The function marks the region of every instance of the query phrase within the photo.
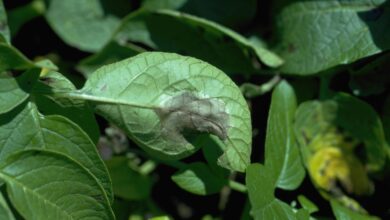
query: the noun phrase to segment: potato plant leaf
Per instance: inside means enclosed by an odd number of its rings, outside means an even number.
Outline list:
[[[297,104],[295,94],[293,89],[286,81],[282,81],[277,86],[272,94],[271,106],[269,111],[265,145],[265,166],[271,171],[274,176],[275,186],[282,189],[292,190],[298,187],[302,181],[305,175],[305,171],[301,160],[298,146],[296,144],[293,127],[294,116]]]
[[[0,219],[5,220],[15,220],[15,218],[2,193],[0,193]]]
[[[314,74],[331,67],[341,64],[347,64],[368,56],[390,49],[390,44],[388,40],[390,36],[390,29],[384,27],[390,26],[390,12],[389,1],[383,0],[374,1],[368,0],[356,1],[352,1],[330,0],[332,1],[301,1],[290,4],[282,11],[278,18],[278,23],[281,41],[278,52],[286,62],[281,69],[282,72],[302,75],[307,75]]]
[[[251,127],[248,107],[237,86],[220,70],[204,62],[194,58],[169,53],[153,52],[139,55],[129,59],[100,68],[89,77],[84,87],[79,91],[67,94],[54,94],[76,99],[82,99],[95,103],[97,112],[127,132],[128,136],[141,146],[146,151],[162,159],[181,159],[194,153],[198,148],[190,143],[191,137],[197,133],[208,133],[213,134],[223,140],[226,146],[224,153],[219,159],[219,164],[226,168],[243,172],[249,163],[251,148]]]
[[[48,22],[53,29],[66,43],[79,49],[90,52],[95,52],[102,48],[109,40],[112,33],[119,24],[119,19],[112,15],[104,13],[100,0],[81,1],[77,0],[69,0],[65,1],[61,0],[50,0],[46,16]]]
[[[104,190],[100,185],[94,176],[75,161],[69,158],[64,155],[44,150],[30,150],[22,151],[7,158],[0,163],[0,178],[6,182],[8,193],[11,201],[20,214],[26,219],[74,219],[91,218],[113,220],[115,218],[110,206],[110,203],[105,194]]]
[[[148,10],[167,9],[176,10],[208,19],[227,26],[230,27],[238,27],[243,26],[252,20],[256,13],[257,1],[255,0],[238,1],[232,0],[216,0],[212,1],[206,0],[144,0],[142,3],[142,7]]]
[[[12,70],[10,69],[20,70],[24,70],[29,69],[35,67],[34,63],[32,62],[20,52],[15,48],[8,44],[3,42],[0,42],[0,73],[6,70]]]
[[[246,177],[246,187],[247,185],[249,199],[251,203],[251,209],[250,213],[255,220],[268,219],[277,219],[296,220],[300,220],[309,219],[307,215],[304,217],[308,218],[297,218],[302,214],[297,214],[292,207],[276,198],[275,199],[274,193],[275,187],[274,182],[274,178],[272,175],[272,171],[260,164],[252,164],[247,168]]]
[[[0,115],[0,162],[6,160],[8,157],[16,152],[32,148],[39,148],[61,153],[66,155],[78,163],[94,175],[105,190],[111,202],[113,198],[111,183],[108,172],[99,156],[95,146],[85,133],[80,128],[80,127],[64,117],[56,115],[48,116],[41,115],[37,110],[36,106],[30,101],[19,106],[13,110],[5,114]]]
[[[118,31],[115,33],[114,38],[120,45],[124,45],[128,42],[140,43],[157,50],[170,52],[174,52],[195,57],[206,61],[220,68],[227,73],[241,73],[246,74],[256,72],[253,62],[256,62],[256,57],[267,66],[276,67],[281,65],[282,61],[277,55],[263,47],[256,46],[239,34],[229,29],[218,24],[201,18],[171,10],[160,10],[153,12],[142,10],[131,14],[124,19]]]
[[[196,162],[187,165],[181,169],[172,176],[172,180],[179,186],[185,190],[195,194],[202,195],[208,195],[216,193],[220,191],[223,186],[227,184],[227,178],[222,178],[214,174],[212,170],[204,163],[200,162]]]
[[[33,86],[37,80],[39,75],[38,69],[33,69],[26,72],[21,75],[16,77],[12,76],[12,72],[0,72],[0,114],[5,113],[13,109],[24,101],[30,96],[29,92],[31,91]]]
[[[3,0],[0,0],[0,42],[3,42],[10,43],[10,30],[9,30],[7,18],[6,13],[4,7]]]
[[[331,200],[331,207],[334,214],[336,218],[336,220],[379,220],[379,218],[372,216],[367,215],[355,212],[346,207],[342,205],[338,202],[334,200]]]
[[[87,133],[94,143],[97,143],[99,136],[99,128],[94,115],[93,109],[87,103],[82,103],[78,106],[68,106],[70,105],[63,106],[60,100],[52,99],[49,97],[38,95],[33,97],[36,103],[40,112],[45,115],[60,115],[65,117],[76,123],[79,126]],[[76,88],[66,77],[59,73],[54,71],[50,71],[40,78],[39,83],[34,87],[33,92],[39,92],[40,89],[57,89],[74,91]]]

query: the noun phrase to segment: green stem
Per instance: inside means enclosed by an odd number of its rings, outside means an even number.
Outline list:
[[[247,191],[247,189],[245,185],[241,183],[237,182],[233,180],[229,180],[228,184],[230,188],[237,191],[242,193],[246,193]]]
[[[157,163],[155,161],[149,160],[145,162],[139,167],[139,171],[142,175],[146,175],[145,176],[149,174],[154,171],[157,166]]]
[[[279,82],[281,78],[277,75],[276,75],[267,82],[263,84],[259,85],[257,85],[250,83],[245,83],[240,86],[240,89],[245,97],[250,98],[257,97],[255,96],[260,96],[272,90],[277,83]]]

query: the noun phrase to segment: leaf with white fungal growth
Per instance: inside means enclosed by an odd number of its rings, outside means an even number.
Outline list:
[[[170,99],[164,103],[162,108],[157,109],[157,113],[160,117],[161,122],[162,136],[173,141],[185,142],[185,134],[189,133],[190,134],[194,132],[204,132],[214,134],[222,140],[226,140],[227,136],[228,115],[225,111],[224,103],[215,98],[207,99],[200,99],[188,92],[183,93]]]
[[[171,53],[149,52],[112,64],[104,66],[91,74],[83,88],[77,92],[73,91],[57,94],[72,99],[83,99],[94,103],[96,111],[108,120],[125,130],[128,136],[150,154],[164,160],[181,159],[192,154],[202,146],[196,146],[192,143],[195,134],[202,133],[212,134],[209,138],[220,138],[226,147],[218,160],[219,165],[232,170],[244,172],[250,162],[251,144],[251,122],[248,107],[238,87],[220,70],[209,64],[197,59]]]

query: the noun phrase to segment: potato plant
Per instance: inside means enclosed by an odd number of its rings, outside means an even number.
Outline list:
[[[296,220],[322,219],[353,220],[390,219],[387,193],[389,181],[390,99],[389,53],[390,45],[390,6],[388,0],[320,0],[316,1],[288,0],[263,1],[203,0],[30,0],[20,1],[0,0],[0,219],[115,219],[122,220],[155,219],[259,219]]]

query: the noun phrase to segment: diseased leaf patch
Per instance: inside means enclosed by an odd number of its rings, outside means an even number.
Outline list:
[[[226,140],[227,136],[228,119],[229,117],[225,109],[225,105],[222,101],[215,98],[198,98],[193,93],[185,92],[181,94],[171,98],[164,103],[162,107],[157,109],[156,112],[160,118],[161,122],[161,132],[163,137],[169,141],[182,142],[180,143],[187,142],[186,137],[188,135],[199,133],[207,133],[214,134],[222,140]]]

